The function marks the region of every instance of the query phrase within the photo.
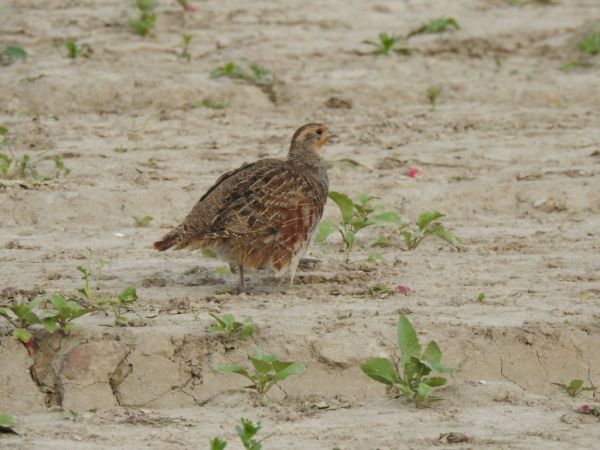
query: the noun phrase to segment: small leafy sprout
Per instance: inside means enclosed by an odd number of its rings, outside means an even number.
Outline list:
[[[452,18],[438,18],[432,20],[427,23],[422,25],[416,29],[408,33],[407,38],[417,34],[434,33],[439,33],[448,31],[453,30],[459,30],[460,26],[456,20]]]
[[[215,273],[218,275],[223,277],[227,277],[232,275],[232,272],[229,266],[225,265],[226,266],[220,266],[215,269]]]
[[[0,53],[0,66],[7,66],[12,64],[18,60],[26,61],[28,54],[22,47],[16,46],[5,46]]]
[[[483,304],[486,297],[486,294],[484,292],[480,292],[477,297],[476,300],[478,303]]]
[[[364,373],[372,379],[395,388],[402,394],[412,399],[418,407],[432,401],[439,400],[439,398],[432,396],[434,389],[446,384],[446,378],[439,376],[428,377],[432,371],[440,373],[453,373],[454,369],[446,368],[441,364],[442,354],[440,349],[435,341],[431,341],[423,353],[412,323],[402,314],[397,327],[397,342],[402,355],[398,362],[383,358],[373,358],[366,361],[361,367]]]
[[[587,55],[595,55],[600,54],[600,22],[594,25],[591,30],[582,40],[577,43],[577,47],[580,52]]]
[[[180,53],[178,53],[178,58],[185,61],[190,62],[191,60],[191,53],[189,52],[189,48],[192,37],[192,35],[187,33],[185,33],[181,35],[181,41],[180,45],[181,49]]]
[[[153,217],[147,215],[142,217],[132,216],[137,227],[144,227],[148,226],[153,219]]]
[[[369,204],[372,200],[378,198],[365,194],[360,194],[356,201],[351,200],[346,194],[334,191],[329,193],[329,197],[338,206],[342,219],[340,224],[327,220],[323,220],[319,225],[316,238],[316,242],[323,242],[332,234],[337,231],[341,234],[346,253],[345,260],[348,261],[350,253],[356,243],[356,234],[365,227],[378,224],[400,224],[401,220],[398,214],[393,211],[385,211],[382,206],[370,206]]]
[[[252,422],[251,420],[242,418],[241,421],[241,426],[236,424],[236,431],[245,450],[262,450],[262,444],[254,439],[255,436],[262,427],[260,421],[256,423]],[[223,450],[227,447],[227,442],[219,438],[213,438],[211,441],[211,450]]]
[[[210,443],[211,445],[211,450],[224,450],[227,446],[227,442],[219,438],[213,438]]]
[[[208,331],[212,334],[221,334],[225,340],[244,340],[250,337],[254,331],[253,321],[249,318],[246,319],[242,322],[237,321],[232,314],[225,314],[220,317],[214,314],[209,313],[211,317],[213,317],[217,323],[211,326]]]
[[[146,36],[155,25],[157,16],[154,10],[156,4],[156,0],[136,0],[134,9],[129,18],[129,23],[134,32],[142,36]]]
[[[269,85],[273,83],[273,81],[269,71],[256,63],[250,63],[247,70],[231,61],[223,66],[217,67],[210,72],[210,78],[218,78],[225,77],[233,79],[240,79],[255,85]]]
[[[149,158],[146,163],[146,165],[150,168],[154,169],[158,168],[158,164],[155,158]]]
[[[96,293],[99,289],[99,282],[102,271],[106,264],[104,260],[100,258],[96,260],[94,253],[91,249],[88,248],[87,266],[78,265],[76,268],[82,275],[81,279],[83,280],[83,287],[78,290],[83,296],[86,301],[93,303],[97,301]]]
[[[41,300],[39,297],[27,302],[20,302],[12,306],[0,307],[0,316],[5,318],[13,327],[13,336],[26,346],[32,341],[33,337],[28,329],[31,325],[40,324],[44,325],[50,332],[54,332],[54,321],[50,318],[41,318],[35,311]]]
[[[55,155],[50,157],[50,158],[55,164],[56,173],[55,178],[59,178],[62,174],[62,176],[66,176],[70,174],[71,170],[70,168],[66,167],[62,159],[59,155]]]
[[[67,300],[62,296],[58,295],[52,295],[48,298],[55,308],[56,312],[51,318],[59,326],[61,331],[65,334],[69,334],[74,328],[72,321],[86,314],[90,313],[93,309],[83,308],[78,302]]]
[[[2,414],[1,416],[0,414],[0,432],[16,434],[12,428],[13,427],[15,422],[13,417],[10,415],[6,415]]]
[[[137,292],[135,287],[127,287],[115,298],[104,301],[100,303],[108,305],[114,316],[115,320],[114,324],[117,326],[127,326],[129,322],[127,317],[123,315],[122,311],[125,306],[133,303],[138,300]]]
[[[432,85],[427,89],[426,94],[427,97],[429,101],[431,108],[432,112],[436,109],[437,101],[438,98],[441,93],[441,87],[440,87],[436,85]]]
[[[200,103],[200,105],[206,108],[218,110],[223,109],[227,106],[223,103],[217,101],[209,97],[205,97],[207,98],[202,99]]]
[[[93,53],[93,51],[90,45],[86,43],[78,44],[74,41],[70,41],[65,44],[65,48],[67,49],[67,57],[71,59],[75,59],[79,57],[89,58]]]
[[[594,392],[598,389],[594,386],[583,386],[584,381],[580,379],[572,379],[568,385],[560,383],[551,383],[559,387],[566,393],[571,397],[575,397],[583,391],[589,391]]]
[[[395,49],[396,43],[401,39],[397,36],[393,35],[383,32],[378,34],[378,38],[379,42],[375,42],[370,40],[365,40],[362,42],[375,47],[371,54],[378,55],[388,55],[392,52],[398,53],[406,55],[410,54],[410,49],[402,47],[396,47]]]
[[[262,445],[257,441],[253,438],[262,427],[260,421],[254,424],[251,420],[242,418],[241,421],[241,426],[239,425],[236,426],[236,431],[243,445],[246,450],[262,450]]]
[[[240,365],[216,365],[214,369],[221,373],[236,373],[250,380],[251,384],[247,388],[254,389],[259,396],[261,404],[266,405],[269,401],[267,394],[271,388],[281,381],[294,374],[301,374],[305,368],[303,364],[295,362],[288,362],[280,361],[275,354],[265,352],[253,344],[248,357],[254,369],[252,373]]]
[[[440,223],[435,221],[445,215],[436,211],[428,211],[421,214],[418,218],[416,223],[417,227],[414,231],[409,230],[407,224],[402,224],[399,231],[404,238],[408,250],[416,249],[424,239],[430,236],[436,236],[442,239],[460,251],[464,248],[462,241]]]

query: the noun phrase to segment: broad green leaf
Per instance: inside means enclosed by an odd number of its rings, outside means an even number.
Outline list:
[[[31,333],[26,329],[24,328],[15,328],[12,333],[15,338],[16,338],[25,344],[29,342],[32,337]]]
[[[420,215],[417,221],[417,225],[419,229],[423,230],[433,221],[444,216],[445,215],[437,211],[428,211],[421,214]]]
[[[330,220],[325,219],[320,222],[318,228],[315,240],[315,242],[320,243],[325,241],[332,234],[338,230],[338,225]]]
[[[357,198],[358,202],[363,206],[371,200],[375,199],[379,199],[381,197],[373,196],[363,193],[362,193],[357,196]]]
[[[569,388],[576,392],[577,391],[581,390],[580,389],[583,385],[584,381],[580,379],[574,379],[570,381]]]
[[[439,347],[435,341],[431,341],[428,345],[424,353],[422,358],[428,362],[439,363],[441,362],[442,355],[441,351]]]
[[[49,299],[55,308],[61,316],[68,314],[68,309],[67,302],[64,298],[64,297],[57,295],[50,295]]]
[[[209,332],[213,333],[223,331],[226,327],[226,322],[216,315],[212,313],[208,314],[215,319],[218,323],[218,325],[214,325],[210,327]]]
[[[463,242],[451,232],[444,227],[444,226],[440,224],[436,224],[429,230],[429,234],[439,237],[447,242],[452,245],[459,249],[463,246]]]
[[[221,318],[227,330],[233,330],[235,326],[236,322],[234,316],[231,314],[224,314]]]
[[[56,331],[57,327],[55,317],[46,317],[41,320],[43,325],[48,332],[53,333]]]
[[[272,369],[272,363],[258,359],[252,356],[248,356],[248,358],[254,367],[257,373],[261,374],[265,374],[271,371]]]
[[[221,276],[229,276],[233,274],[228,266],[220,266],[215,269],[215,273],[216,273]]]
[[[156,0],[136,0],[136,6],[139,10],[144,11],[148,11],[154,9],[156,5]]]
[[[380,223],[399,224],[402,222],[399,214],[393,211],[389,211],[370,217],[370,221],[374,223]]]
[[[403,315],[401,315],[397,327],[397,341],[401,351],[403,358],[408,359],[413,356],[420,357],[421,353],[421,348],[415,331],[409,320]]]
[[[242,340],[249,338],[253,334],[254,330],[254,325],[253,327],[252,321],[247,322],[245,321],[238,337]]]
[[[412,391],[409,386],[401,382],[397,383],[394,383],[393,386],[394,386],[398,389],[404,394],[410,396],[412,393]]]
[[[276,374],[273,381],[281,381],[291,375],[304,373],[305,368],[304,364],[299,363],[288,363],[288,366],[282,370],[276,369]],[[274,365],[275,367],[275,362]]]
[[[417,392],[421,397],[425,399],[431,395],[433,391],[433,387],[425,383],[419,383],[417,387]]]
[[[354,247],[356,240],[355,234],[351,231],[350,230],[346,230],[343,234],[345,243],[350,249]]]
[[[345,194],[333,191],[328,194],[328,196],[331,200],[335,202],[339,209],[344,223],[348,223],[352,220],[354,205],[351,199]]]
[[[138,298],[136,289],[137,288],[129,286],[131,287],[126,287],[118,296],[119,301],[126,304],[135,302]]]
[[[8,428],[14,425],[14,419],[12,416],[8,415],[0,415],[0,426]]]
[[[217,371],[221,373],[236,373],[245,377],[249,379],[253,382],[255,381],[254,379],[248,372],[244,367],[237,365],[215,365],[214,368]]]
[[[2,316],[6,318],[7,320],[11,318],[9,311],[9,309],[5,307],[0,307],[0,316]]]
[[[270,363],[277,361],[277,357],[276,354],[262,351],[259,347],[254,344],[252,344],[251,349],[251,356],[258,360]]]
[[[390,359],[378,357],[380,358],[373,358],[368,360],[361,365],[361,368],[364,373],[371,378],[386,385],[392,385],[400,383],[400,381],[396,369]]]
[[[431,377],[424,382],[431,387],[437,387],[445,385],[447,380],[443,377]]]
[[[5,55],[12,61],[16,61],[18,59],[24,60],[27,59],[28,55],[27,51],[21,47],[17,46],[7,46],[4,50]]]
[[[211,450],[224,450],[227,446],[227,442],[219,438],[215,438],[211,440]]]

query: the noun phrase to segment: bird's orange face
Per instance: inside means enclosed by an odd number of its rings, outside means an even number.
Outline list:
[[[325,125],[321,124],[307,124],[300,128],[294,135],[292,141],[292,145],[300,145],[304,147],[309,147],[318,152],[321,148],[324,145],[337,136],[336,134]]]

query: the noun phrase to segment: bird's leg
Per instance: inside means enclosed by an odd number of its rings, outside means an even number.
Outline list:
[[[237,289],[237,293],[240,294],[244,292],[245,292],[244,274],[243,265],[240,264],[238,267],[239,275],[239,279]]]

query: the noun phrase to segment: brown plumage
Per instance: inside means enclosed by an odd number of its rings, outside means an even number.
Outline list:
[[[217,181],[200,199],[182,223],[153,245],[161,252],[170,248],[205,248],[215,251],[219,257],[238,267],[240,276],[238,290],[244,290],[244,269],[270,269],[280,273],[290,268],[292,281],[300,258],[306,251],[322,215],[328,192],[328,180],[325,166],[320,154],[321,148],[334,134],[324,124],[309,123],[299,128],[293,136],[287,160],[265,159],[244,165],[221,176]]]

